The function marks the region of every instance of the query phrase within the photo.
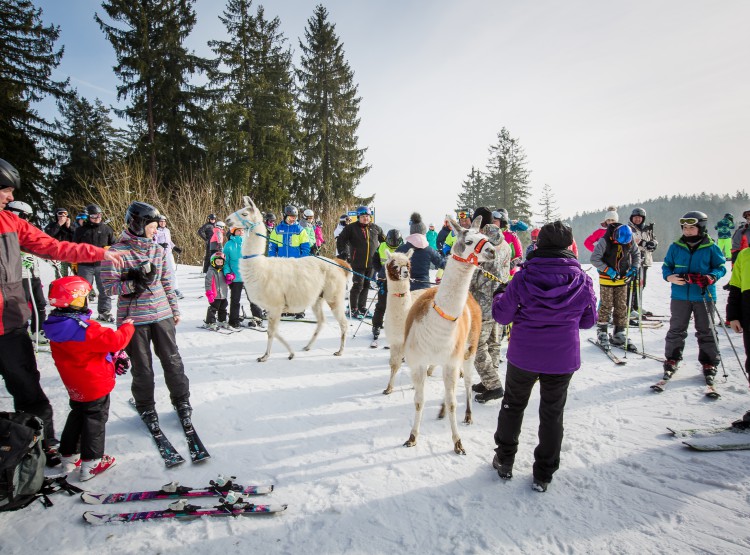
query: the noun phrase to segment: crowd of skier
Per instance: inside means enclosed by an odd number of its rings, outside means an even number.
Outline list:
[[[110,396],[117,376],[131,370],[134,406],[152,433],[159,433],[159,417],[155,407],[152,350],[160,360],[172,404],[188,432],[191,414],[189,381],[177,345],[176,326],[181,319],[175,258],[182,250],[173,243],[166,217],[150,204],[135,201],[128,207],[119,237],[105,220],[101,207],[91,203],[73,220],[66,208],[58,207],[44,232],[30,224],[31,207],[13,198],[22,185],[17,170],[0,159],[0,234],[3,238],[0,280],[0,371],[17,410],[37,415],[44,423],[44,448],[49,466],[63,465],[63,473],[78,471],[84,481],[110,468],[116,461],[104,451]],[[506,209],[481,207],[456,211],[457,226],[467,229],[481,217],[481,231],[496,250],[494,259],[477,266],[469,290],[482,309],[482,323],[475,365],[480,381],[472,386],[477,403],[504,398],[497,421],[495,466],[501,478],[510,479],[524,410],[534,383],[541,382],[540,443],[535,452],[534,487],[544,492],[559,464],[563,413],[570,377],[580,367],[579,328],[597,327],[596,345],[614,360],[613,348],[637,350],[628,330],[658,316],[643,308],[642,293],[659,243],[644,208],[635,208],[624,224],[614,207],[607,210],[598,229],[584,241],[599,282],[598,307],[592,281],[578,262],[578,249],[569,226],[557,221],[532,230],[526,222],[511,219]],[[680,238],[668,245],[662,266],[662,278],[671,283],[669,326],[666,336],[660,392],[680,367],[691,318],[696,331],[699,363],[711,391],[721,361],[716,326],[725,324],[743,337],[746,357],[750,351],[750,209],[737,226],[729,213],[716,224],[717,242],[709,234],[708,216],[692,210],[679,219]],[[390,252],[411,252],[411,290],[439,285],[457,235],[447,218],[438,231],[414,211],[406,238],[396,229],[385,231],[372,221],[371,209],[361,205],[352,216],[343,213],[332,235],[336,256],[350,263],[353,274],[348,313],[351,319],[371,319],[373,340],[378,341],[387,307],[386,261]],[[247,297],[240,272],[244,227],[228,227],[212,213],[196,233],[206,245],[202,271],[208,305],[204,326],[211,331],[240,330],[244,319],[250,327],[263,327],[264,310],[249,299],[250,315],[241,310],[242,297]],[[326,242],[321,221],[312,210],[289,206],[280,215],[265,213],[268,257],[296,258],[319,255]],[[40,384],[33,343],[49,343],[52,356],[70,396],[70,412],[59,441],[54,430],[52,408]],[[733,265],[725,316],[717,308],[716,282],[725,275],[727,258]],[[39,258],[53,262],[56,276],[45,297],[39,272]],[[510,331],[505,386],[500,376],[501,343]],[[549,350],[533,349],[538,334],[544,332]],[[531,242],[524,252],[517,232],[530,231]],[[732,425],[750,429],[750,410]],[[97,320],[88,306],[97,302]],[[54,308],[47,316],[47,301]],[[287,317],[305,318],[302,312]]]

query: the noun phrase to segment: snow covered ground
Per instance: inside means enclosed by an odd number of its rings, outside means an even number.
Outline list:
[[[154,489],[173,480],[198,488],[219,474],[236,475],[241,483],[276,484],[276,490],[266,501],[290,504],[287,512],[273,516],[181,522],[145,522],[93,527],[81,520],[82,511],[161,508],[167,503],[157,501],[93,507],[60,493],[52,498],[56,506],[45,510],[39,503],[16,513],[0,513],[0,551],[3,555],[37,553],[227,553],[351,554],[366,553],[750,553],[750,451],[703,453],[689,450],[665,428],[725,425],[750,407],[747,385],[722,331],[721,347],[729,377],[716,380],[722,399],[706,399],[692,331],[688,338],[684,362],[665,393],[656,394],[648,387],[661,377],[661,363],[629,354],[627,366],[618,367],[585,339],[595,335],[593,330],[582,331],[583,366],[571,382],[561,466],[546,494],[530,490],[538,396],[531,398],[512,481],[503,483],[490,466],[499,401],[474,406],[474,425],[460,427],[466,456],[453,454],[448,422],[435,420],[443,390],[439,372],[428,380],[427,403],[418,446],[404,448],[414,416],[409,371],[402,368],[391,396],[382,395],[389,374],[387,350],[369,348],[371,330],[364,324],[354,339],[352,326],[345,356],[335,358],[337,328],[327,310],[328,324],[313,351],[300,351],[314,329],[309,323],[282,323],[282,332],[298,353],[290,362],[277,342],[268,363],[256,363],[265,346],[266,335],[248,330],[227,337],[197,328],[207,308],[197,267],[181,266],[183,322],[178,327],[178,342],[191,383],[194,423],[212,455],[209,462],[166,470],[142,423],[128,405],[130,376],[120,377],[113,393],[106,451],[117,458],[118,466],[85,484],[87,489],[103,492]],[[52,400],[59,434],[67,413],[67,397],[48,354],[38,355],[44,388]],[[164,431],[186,457],[182,434],[162,379],[157,379],[157,402]],[[668,288],[657,267],[651,270],[644,305],[655,313],[668,314]],[[662,355],[665,328],[643,330],[646,351]],[[0,388],[0,410],[12,410],[12,403],[4,388]],[[638,329],[630,331],[640,345]]]

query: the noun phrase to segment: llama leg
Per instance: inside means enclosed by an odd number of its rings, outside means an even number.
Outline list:
[[[324,325],[325,321],[322,306],[323,299],[319,297],[313,305],[313,311],[315,315],[316,319],[316,327],[312,337],[308,343],[303,349],[305,351],[309,351],[316,340],[320,332]]]
[[[475,356],[471,356],[469,360],[464,361],[463,368],[463,374],[465,386],[466,406],[465,417],[463,423],[468,425],[473,423],[472,416],[472,383],[473,379],[472,375],[474,366]]]
[[[278,320],[277,322],[277,326],[274,332],[275,337],[282,343],[287,350],[289,354],[288,359],[291,360],[294,358],[294,353],[289,344],[280,334],[278,330]],[[269,327],[269,335],[270,333],[270,325]]]
[[[274,336],[275,336],[278,325],[280,314],[271,314],[269,311],[267,314],[268,321],[267,338],[267,348],[265,354],[257,359],[259,363],[260,362],[265,362],[268,358],[270,354],[272,346]]]
[[[411,374],[412,379],[415,390],[414,398],[415,410],[415,415],[414,422],[409,439],[403,445],[411,448],[416,445],[418,435],[422,416],[424,401],[424,387],[426,372],[426,368],[419,366],[412,369]]]
[[[346,340],[346,334],[348,330],[348,324],[345,313],[344,302],[344,298],[341,294],[334,297],[332,301],[328,303],[330,308],[336,319],[339,325],[340,331],[340,349],[333,354],[336,356],[341,356],[344,351]]]
[[[458,454],[466,454],[461,442],[458,431],[456,415],[457,402],[456,399],[456,387],[461,366],[457,361],[451,361],[450,365],[444,367],[444,371],[443,375],[445,392],[444,404],[447,410],[454,444],[454,452]]]
[[[387,395],[392,392],[396,376],[401,365],[404,351],[403,344],[392,344],[390,346],[390,356],[389,360],[390,370],[390,378],[387,387],[382,393]]]

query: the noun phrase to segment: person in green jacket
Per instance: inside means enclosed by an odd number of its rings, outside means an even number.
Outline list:
[[[437,235],[434,224],[430,224],[429,229],[426,234],[427,240],[430,246],[437,251]]]

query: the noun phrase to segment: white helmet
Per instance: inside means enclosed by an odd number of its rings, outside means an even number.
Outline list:
[[[11,211],[15,213],[20,217],[27,219],[33,215],[33,211],[29,204],[21,201],[12,201],[6,205],[6,209]]]
[[[309,209],[307,209],[303,212],[303,216],[306,218],[310,218],[314,217],[314,213],[313,210]]]
[[[217,221],[215,225],[220,228],[224,229],[225,227],[225,223],[222,221]]]

